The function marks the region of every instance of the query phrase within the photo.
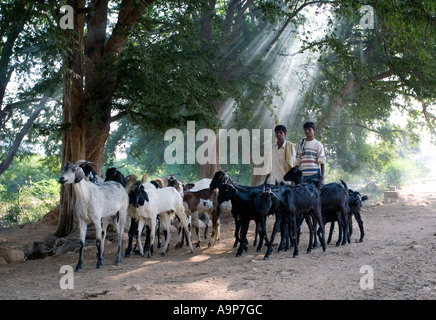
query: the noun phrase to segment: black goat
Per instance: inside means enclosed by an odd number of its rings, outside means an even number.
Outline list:
[[[125,177],[118,169],[122,168],[123,167],[114,168],[116,167],[111,167],[106,170],[106,174],[105,175],[106,177],[104,181],[114,181],[118,182],[124,186],[122,187],[126,187],[127,181],[128,181],[128,177]]]
[[[217,189],[219,190],[218,197],[218,203],[222,203],[226,201],[231,201],[232,205],[231,211],[234,218],[236,227],[235,236],[236,240],[235,245],[238,241],[239,235],[239,226],[240,228],[240,234],[239,245],[236,256],[239,257],[242,255],[242,251],[247,249],[246,246],[246,237],[250,221],[254,220],[258,223],[258,218],[255,214],[256,209],[252,200],[255,196],[254,190],[251,187],[249,190],[232,184],[223,184]]]
[[[322,220],[319,190],[312,184],[304,183],[296,186],[280,185],[272,189],[279,202],[279,207],[276,213],[276,220],[270,240],[267,252],[264,259],[268,259],[272,251],[272,243],[280,225],[283,233],[287,225],[292,242],[294,246],[294,251],[293,256],[297,257],[299,253],[298,249],[297,232],[297,222],[303,217],[308,224],[310,233],[309,245],[307,250],[308,254],[313,249],[314,237],[316,237],[315,227],[311,222],[320,223],[320,232],[318,233],[324,252],[326,249],[324,227]]]
[[[233,183],[233,180],[223,171],[217,171],[214,176],[210,184],[211,189],[218,188],[219,192],[218,197],[218,204],[227,201],[232,201],[232,214],[235,220],[235,238],[234,247],[240,244],[237,252],[237,256],[241,255],[243,250],[247,250],[247,239],[246,237],[250,221],[254,220],[256,224],[256,233],[260,233],[260,240],[256,250],[260,252],[264,238],[269,245],[266,229],[266,219],[268,215],[273,214],[276,207],[270,203],[271,199],[270,195],[265,192],[265,185],[254,186],[241,186]]]
[[[215,172],[214,176],[211,181],[210,186],[211,189],[219,188],[222,184],[233,184],[233,180],[225,173],[226,172],[221,170],[216,172]]]
[[[358,191],[354,191],[350,189],[349,192],[349,196],[348,203],[350,211],[349,214],[349,233],[351,238],[352,232],[352,219],[353,215],[356,219],[358,223],[360,231],[360,237],[359,242],[363,242],[363,239],[365,235],[364,231],[363,222],[360,212],[361,210],[363,201],[365,201],[369,199],[367,195],[362,196]]]
[[[340,244],[345,245],[346,241],[350,242],[349,234],[348,229],[348,186],[342,179],[341,182],[343,184],[335,183],[331,183],[324,185],[321,189],[321,205],[323,221],[324,225],[329,222],[333,223],[338,220],[339,228],[339,237],[336,246],[339,246]],[[327,243],[330,243],[331,238],[330,235]]]
[[[353,230],[352,224],[353,226],[352,217],[354,216],[358,224],[360,231],[360,237],[359,242],[363,242],[364,237],[365,235],[363,223],[360,212],[361,210],[363,201],[365,201],[369,199],[367,195],[361,196],[360,192],[349,189],[348,206],[349,209],[348,216],[349,238],[352,234]],[[329,235],[328,239],[331,240],[334,229],[334,222],[332,222],[330,229]]]
[[[297,185],[298,185],[304,182],[312,184],[319,188],[320,187],[320,196],[322,216],[323,225],[330,222],[338,221],[340,227],[339,232],[339,238],[336,244],[337,246],[341,244],[344,245],[346,241],[350,242],[348,230],[348,185],[342,180],[340,180],[342,184],[336,183],[331,183],[321,186],[320,186],[319,181],[320,176],[318,175],[311,177],[305,177],[300,169],[296,167],[292,167],[285,175],[283,180],[287,181],[291,181]],[[314,238],[315,242],[313,246],[317,246],[316,238]],[[331,239],[330,236],[326,243],[330,243]],[[322,229],[318,229],[318,234],[323,231]]]
[[[316,187],[320,187],[319,183],[319,179],[321,178],[320,174],[317,174],[313,176],[303,176],[303,172],[297,167],[293,167],[284,175],[283,180],[292,182],[294,185],[298,185],[304,183],[311,183],[315,185]]]

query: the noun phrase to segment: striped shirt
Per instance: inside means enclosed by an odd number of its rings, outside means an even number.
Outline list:
[[[302,171],[304,176],[311,176],[317,174],[319,171],[319,165],[325,163],[326,159],[323,144],[315,139],[310,141],[300,140],[296,157],[296,166],[299,166],[300,170]]]

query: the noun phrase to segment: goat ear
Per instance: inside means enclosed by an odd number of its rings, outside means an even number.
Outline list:
[[[74,183],[77,183],[81,181],[85,176],[83,169],[79,167],[77,167],[77,169],[75,173],[75,178]]]
[[[126,187],[125,188],[128,193],[132,190],[136,182],[137,178],[137,176],[135,175],[130,175],[126,184]]]
[[[369,199],[367,195],[365,195],[362,197],[362,201],[364,201]]]
[[[144,199],[145,199],[145,201],[149,202],[149,198],[147,192],[146,191],[142,191]]]
[[[303,176],[303,172],[300,170],[299,170],[295,173],[297,173],[297,177],[300,178]]]
[[[142,179],[141,177],[141,182],[142,184],[146,182],[147,182],[148,178],[147,174],[143,174]]]

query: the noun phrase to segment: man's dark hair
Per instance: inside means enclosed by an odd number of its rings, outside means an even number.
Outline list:
[[[313,128],[311,129],[316,130],[315,124],[312,122],[307,122],[303,125],[303,129],[309,128]]]
[[[274,128],[274,132],[279,131],[283,131],[286,135],[287,131],[287,130],[285,126],[283,125],[278,125]]]

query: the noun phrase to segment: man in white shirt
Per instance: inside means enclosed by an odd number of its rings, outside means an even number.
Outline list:
[[[266,175],[265,179],[264,184],[275,184],[277,180],[277,182],[283,182],[283,177],[295,164],[295,144],[285,139],[287,130],[284,125],[277,125],[274,129],[277,143],[273,144],[271,157],[270,162],[268,169],[269,173]]]

